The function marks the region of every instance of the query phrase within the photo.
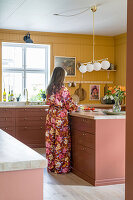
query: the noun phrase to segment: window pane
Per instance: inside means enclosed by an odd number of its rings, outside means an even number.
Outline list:
[[[3,46],[2,49],[2,64],[3,68],[22,68],[22,49],[23,48],[19,47]]]
[[[9,91],[9,87],[10,87],[10,91],[13,90],[13,94],[16,96],[18,96],[20,93],[22,96],[22,73],[15,73],[7,72],[3,72],[2,76],[3,78],[3,90],[5,86],[5,89],[8,96]]]
[[[26,66],[27,68],[31,68],[36,69],[34,68],[39,69],[45,69],[45,48],[26,48]]]
[[[45,74],[37,73],[27,73],[26,76],[26,88],[28,89],[29,99],[31,101],[35,101],[39,100],[38,101],[42,99],[36,98],[36,97],[42,88],[42,90],[45,90]]]

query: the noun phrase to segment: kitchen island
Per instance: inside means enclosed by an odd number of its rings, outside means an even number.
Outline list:
[[[40,199],[38,200],[43,200],[43,168],[47,168],[47,160],[39,154],[33,150],[5,132],[1,130],[0,131],[0,199],[3,200],[27,200],[25,199],[31,200],[29,199],[35,200]]]
[[[106,115],[101,112],[103,111],[95,112],[89,112],[81,111],[79,112],[72,112],[70,116],[71,127],[72,143],[72,169],[73,173],[74,173],[90,183],[91,184],[97,186],[101,185],[118,184],[125,182],[125,121],[126,115]]]

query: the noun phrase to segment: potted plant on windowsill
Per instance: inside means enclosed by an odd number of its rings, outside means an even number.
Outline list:
[[[46,100],[46,91],[45,91],[41,89],[40,92],[41,96],[44,101]]]

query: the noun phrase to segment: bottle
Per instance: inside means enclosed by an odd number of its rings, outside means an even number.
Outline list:
[[[3,101],[6,102],[6,92],[4,87],[3,97]]]
[[[10,89],[9,91],[8,98],[8,102],[12,101],[11,100]]]
[[[13,92],[13,90],[11,90],[10,101],[13,101],[14,97]]]

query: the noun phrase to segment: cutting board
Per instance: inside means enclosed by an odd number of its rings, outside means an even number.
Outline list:
[[[73,94],[75,94],[79,97],[79,101],[83,101],[86,97],[86,92],[82,87],[80,82],[79,84],[79,88],[75,90],[75,93]]]

